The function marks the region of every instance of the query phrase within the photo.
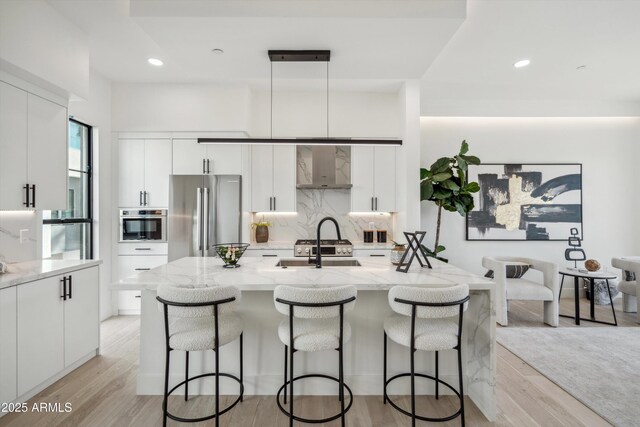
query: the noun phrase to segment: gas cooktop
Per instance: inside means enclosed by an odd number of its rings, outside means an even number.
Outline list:
[[[320,250],[322,256],[332,256],[337,257],[352,256],[353,245],[349,240],[343,239],[340,240],[336,239],[322,239],[320,242]],[[294,248],[294,255],[299,257],[310,256],[315,256],[317,249],[317,239],[300,239],[296,241]]]

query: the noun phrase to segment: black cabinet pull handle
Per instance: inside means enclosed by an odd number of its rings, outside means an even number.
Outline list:
[[[262,254],[262,257],[276,257],[279,255],[275,254]]]
[[[151,269],[149,268],[135,268],[135,271],[148,271]]]
[[[211,173],[210,168],[210,159],[207,159],[207,173],[209,174]]]
[[[67,277],[63,277],[61,280],[63,288],[62,293],[63,294],[59,297],[63,299],[63,301],[66,301],[67,297],[67,286],[66,288],[67,281]]]
[[[139,194],[139,205],[141,206],[143,205],[142,196],[142,191],[140,191]]]
[[[384,257],[387,255],[381,254],[370,254],[370,257]]]
[[[141,295],[135,295],[135,298],[141,298]]]
[[[135,248],[135,250],[140,251],[150,251],[151,249],[152,248],[145,247],[143,248]]]
[[[31,207],[36,207],[36,184],[32,185],[32,194]]]
[[[68,279],[69,286],[68,297],[70,299],[72,299],[72,276],[70,275],[69,274]]]
[[[273,202],[274,207],[273,210],[275,211],[277,210],[276,206],[276,202],[277,200],[276,196],[273,197],[274,203]]]
[[[202,166],[203,174],[206,174],[206,161],[203,157],[202,162]]]
[[[144,205],[147,206],[148,204],[148,192],[144,191]]]
[[[23,204],[24,206],[29,207],[30,207],[30,188],[29,184],[27,184],[22,188],[25,189],[25,194],[26,200]]]

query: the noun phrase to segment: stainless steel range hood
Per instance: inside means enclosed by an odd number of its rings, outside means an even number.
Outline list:
[[[302,189],[348,189],[352,187],[350,180],[350,147],[326,146],[314,146],[299,146],[297,154],[298,167],[297,180],[297,188]],[[309,160],[309,150],[311,159]]]

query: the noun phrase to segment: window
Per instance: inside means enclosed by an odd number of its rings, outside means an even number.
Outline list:
[[[66,210],[48,211],[43,211],[43,258],[60,259],[93,259],[92,176],[92,150],[91,127],[75,120],[70,118],[69,124],[68,169],[68,197]]]

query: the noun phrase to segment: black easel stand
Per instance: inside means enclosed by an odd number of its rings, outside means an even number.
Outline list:
[[[413,233],[403,232],[408,242],[409,246],[403,255],[397,268],[396,271],[400,272],[407,273],[415,257],[422,267],[432,268],[427,255],[422,245],[422,241],[426,235],[426,231],[417,231]],[[420,257],[420,253],[424,258],[424,264]],[[406,263],[404,262],[408,255],[410,257]]]

